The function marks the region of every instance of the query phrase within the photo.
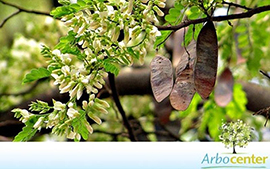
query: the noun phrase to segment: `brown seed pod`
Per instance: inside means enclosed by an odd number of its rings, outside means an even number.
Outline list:
[[[176,68],[176,78],[175,83],[170,96],[170,100],[172,107],[176,109],[176,110],[180,110],[182,111],[187,109],[195,93],[194,76],[194,68],[193,70],[194,61],[196,57],[196,43],[193,39],[190,43],[186,49],[188,51],[185,51],[180,60]]]
[[[176,110],[180,110],[182,111],[187,109],[195,93],[195,88],[193,76],[193,69],[188,66],[183,70],[180,75],[176,78],[175,83],[170,96],[170,100],[172,107],[176,109]]]
[[[150,77],[151,85],[154,96],[158,103],[159,102],[160,102],[168,96],[171,92],[173,85],[173,70],[172,65],[170,60],[162,56],[156,56],[151,62],[150,68],[151,66],[151,72]]]
[[[186,52],[185,50],[184,54],[181,57],[176,67],[176,75],[177,77],[180,76],[181,73],[187,66],[188,65],[193,68],[195,57],[196,59],[196,41],[194,40],[192,40],[189,45],[188,45],[186,50],[189,52]],[[190,61],[189,59],[190,57]]]
[[[195,88],[199,95],[204,99],[208,98],[214,87],[216,79],[217,68],[218,58],[218,47],[216,31],[214,25],[212,21],[208,21],[203,27],[200,32],[198,36],[197,42],[196,49],[197,58],[194,72]]]
[[[219,106],[224,107],[232,100],[233,92],[233,87],[234,81],[232,73],[228,67],[221,73],[221,74],[218,78],[217,84],[215,88],[215,92],[214,96],[215,101]]]

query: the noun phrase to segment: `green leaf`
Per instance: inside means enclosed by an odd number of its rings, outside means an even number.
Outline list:
[[[131,47],[127,47],[127,50],[130,55],[137,59],[139,59],[139,52],[137,51],[135,52]]]
[[[17,135],[16,136],[14,140],[12,141],[17,142],[23,142],[28,141],[34,136],[38,129],[34,129],[33,126],[27,126],[23,127],[23,130]]]
[[[188,12],[187,11],[188,19],[191,20],[198,19],[199,17],[202,13],[198,7],[196,6],[192,6]]]
[[[31,70],[31,72],[27,74],[26,75],[23,80],[23,84],[31,82],[37,80],[48,77],[50,76],[51,72],[44,68],[38,68],[40,69],[35,69]]]
[[[210,116],[208,123],[208,127],[211,138],[212,138],[216,141],[220,140],[219,139],[220,131],[219,129],[222,124],[222,121],[227,118],[225,118],[225,115],[224,110],[223,112],[221,108],[216,107],[216,109],[212,109],[210,112],[211,115]]]
[[[104,59],[103,65],[104,63],[104,69],[108,72],[110,72],[113,73],[116,77],[119,73],[119,69],[120,69],[118,64],[114,62],[114,60],[109,58],[105,60]]]
[[[168,37],[169,36],[171,35],[172,31],[161,31],[161,36],[157,36],[156,39],[156,40],[154,44],[154,48],[156,48],[163,45]]]
[[[52,13],[49,13],[55,18],[59,18],[63,16],[68,15],[72,13],[75,13],[76,11],[75,9],[70,6],[60,6],[62,7],[58,7],[54,10],[50,12]]]
[[[183,10],[184,6],[182,6],[180,2],[176,2],[173,8],[170,9],[168,14],[165,16],[165,20],[171,24],[174,25],[178,24],[180,22],[181,18],[178,17],[180,17],[182,13],[182,8]]]
[[[202,28],[202,24],[197,24],[196,23],[195,28],[194,30],[194,25],[191,25],[188,29],[185,35],[185,46],[187,46],[193,39],[194,38],[196,40],[201,29]]]
[[[85,119],[83,120],[81,120],[81,122],[78,126],[78,133],[82,136],[84,140],[87,140],[89,135],[89,131],[87,129],[85,125],[82,124],[87,123],[88,123]]]
[[[231,119],[236,120],[242,117],[243,113],[246,111],[246,107],[247,101],[246,95],[242,88],[241,84],[235,84],[234,86],[233,97],[233,101],[228,104],[225,108],[226,113]]]
[[[77,46],[76,45],[76,44],[78,40],[78,39],[75,38],[76,34],[75,32],[71,31],[69,31],[67,36],[65,36],[60,38],[60,42],[55,46],[55,48],[61,50],[61,51],[63,54],[67,53],[75,55],[80,55],[81,53]]]
[[[31,116],[33,117],[29,119],[25,124],[27,126],[23,127],[23,128],[21,132],[17,134],[13,141],[16,142],[22,142],[29,141],[35,134],[38,130],[39,129],[34,129],[33,127],[36,122],[39,119],[35,116]]]

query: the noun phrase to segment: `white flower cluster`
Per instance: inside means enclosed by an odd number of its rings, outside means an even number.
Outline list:
[[[87,134],[92,133],[93,129],[86,119],[86,115],[98,124],[103,123],[98,116],[99,113],[107,114],[107,109],[110,105],[105,101],[96,98],[99,89],[101,89],[105,83],[104,79],[108,76],[105,66],[105,59],[113,59],[115,63],[128,65],[133,63],[133,59],[139,59],[141,63],[146,54],[146,49],[155,39],[160,33],[156,27],[151,23],[158,23],[156,15],[161,16],[165,14],[159,9],[165,7],[165,0],[115,0],[102,2],[97,0],[87,1],[82,9],[74,14],[70,14],[63,17],[62,20],[69,28],[73,39],[68,41],[71,48],[75,46],[76,50],[82,57],[76,56],[76,54],[69,54],[69,52],[63,51],[61,47],[51,52],[48,48],[44,48],[43,52],[50,57],[48,69],[52,71],[51,74],[54,79],[54,85],[58,86],[61,93],[69,93],[70,98],[67,104],[53,100],[53,108],[45,104],[47,114],[41,114],[35,118],[36,121],[32,128],[38,129],[44,128],[52,128],[52,133],[60,135],[66,134],[67,138],[79,140],[83,137],[87,139]],[[15,109],[15,112],[20,115],[22,121],[25,122],[33,115],[26,110]],[[78,106],[76,100],[80,100],[85,91],[90,97],[82,101],[82,107]],[[29,110],[38,111],[42,108],[41,102],[39,102]]]
[[[54,77],[55,81],[54,80],[54,85],[59,85],[60,93],[64,93],[69,92],[70,99],[77,98],[78,101],[81,97],[85,88],[86,88],[86,92],[89,94],[96,94],[98,93],[98,89],[101,89],[105,83],[104,78],[108,77],[108,73],[101,69],[102,70],[94,70],[91,72],[84,67],[85,66],[76,62],[76,64],[71,64],[72,60],[72,55],[66,54],[61,54],[59,50],[55,50],[52,52],[54,55],[53,59],[55,62],[50,63],[49,67],[54,67],[58,65],[59,69],[54,69],[51,75]]]
[[[162,16],[165,14],[159,9],[165,7],[165,0],[131,0],[127,1],[123,0],[121,1],[112,1],[115,3],[105,2],[99,2],[93,1],[90,7],[78,12],[73,16],[66,16],[62,19],[67,26],[76,33],[78,38],[80,38],[79,45],[82,45],[84,52],[87,56],[86,60],[93,62],[97,59],[104,59],[104,57],[117,57],[120,63],[120,64],[127,63],[122,60],[124,56],[132,65],[133,57],[127,51],[130,46],[134,51],[139,53],[141,63],[143,63],[143,59],[146,54],[146,48],[148,43],[153,43],[154,39],[161,34],[156,27],[151,23],[157,24],[158,22],[156,15]]]

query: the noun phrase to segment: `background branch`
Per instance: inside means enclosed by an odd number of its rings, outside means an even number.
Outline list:
[[[3,20],[4,21],[0,24],[0,28],[2,28],[7,21],[18,14],[22,12],[30,13],[39,15],[43,15],[53,17],[49,14],[51,13],[45,12],[44,12],[32,10],[25,9],[16,5],[0,0],[0,4],[1,3],[8,6],[18,9],[19,10],[15,12]]]
[[[233,6],[238,8],[242,8],[247,10],[251,10],[253,9],[242,5],[231,2],[227,2],[223,0],[222,3],[223,4],[230,5],[228,6]]]

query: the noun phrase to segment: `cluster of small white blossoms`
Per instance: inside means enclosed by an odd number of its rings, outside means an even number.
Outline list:
[[[49,108],[54,110],[50,113],[39,117],[33,127],[38,130],[43,127],[52,128],[52,132],[59,135],[65,134],[67,138],[80,140],[81,136],[78,125],[74,125],[74,121],[81,119],[79,124],[85,126],[89,133],[93,133],[93,129],[86,119],[85,114],[98,124],[101,124],[101,120],[97,115],[100,113],[108,113],[106,109],[110,107],[106,101],[96,98],[99,89],[101,89],[105,83],[104,79],[108,75],[103,66],[102,61],[108,58],[112,58],[120,64],[132,64],[134,57],[130,52],[130,47],[133,54],[138,52],[141,63],[146,55],[146,48],[161,34],[153,24],[158,22],[156,15],[161,16],[165,14],[159,9],[165,7],[165,0],[120,0],[113,3],[109,2],[101,2],[97,0],[87,1],[93,5],[88,5],[85,9],[74,14],[70,14],[62,18],[65,24],[72,31],[76,33],[75,38],[85,58],[79,59],[74,55],[66,53],[62,54],[61,49],[50,52],[50,59],[48,69],[53,71],[51,74],[54,79],[53,84],[58,86],[61,93],[69,93],[70,99],[67,104],[53,100],[53,107]],[[22,110],[16,109],[15,112],[20,113],[22,122],[26,122],[32,115],[26,110]],[[82,98],[84,91],[89,95],[88,99],[83,100],[81,108],[77,106],[76,101]],[[120,37],[121,31],[123,35],[122,40]],[[42,104],[40,101],[38,104]]]
[[[79,43],[87,56],[86,60],[100,59],[104,59],[104,57],[116,57],[121,64],[127,64],[122,60],[128,60],[131,65],[134,58],[126,51],[130,46],[134,51],[139,53],[139,61],[143,64],[143,60],[146,55],[146,49],[149,44],[152,44],[156,37],[160,35],[160,33],[154,24],[158,24],[157,16],[164,16],[164,13],[159,9],[165,7],[165,0],[120,0],[118,1],[114,1],[114,3],[93,1],[93,5],[90,7],[78,12],[72,17],[69,15],[62,18],[62,21],[74,31],[80,39]]]

